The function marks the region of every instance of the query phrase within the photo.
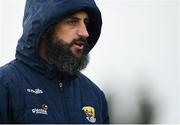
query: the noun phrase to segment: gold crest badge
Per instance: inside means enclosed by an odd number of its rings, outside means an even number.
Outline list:
[[[85,112],[85,113],[87,117],[85,118],[92,123],[94,123],[96,121],[95,114],[95,109],[93,107],[89,106],[86,106],[81,109]]]

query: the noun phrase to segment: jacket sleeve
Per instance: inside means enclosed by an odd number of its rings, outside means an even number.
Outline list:
[[[102,93],[102,112],[103,120],[103,124],[109,124],[109,118],[108,107],[106,99],[104,93]]]
[[[2,79],[1,73],[0,75],[0,123],[10,123],[9,118],[10,114],[9,116],[9,100],[8,93],[8,89],[5,85],[4,83],[6,82]]]

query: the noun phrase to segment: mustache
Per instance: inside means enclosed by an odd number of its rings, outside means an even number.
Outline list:
[[[77,38],[79,39],[74,39],[69,45],[69,47],[73,46],[75,44],[84,44],[82,45],[86,44],[84,45],[88,44],[87,40],[83,38]]]

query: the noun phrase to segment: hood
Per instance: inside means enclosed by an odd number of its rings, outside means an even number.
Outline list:
[[[24,12],[23,25],[23,33],[21,37],[18,42],[18,44],[16,50],[16,59],[20,60],[32,68],[42,73],[46,73],[46,75],[51,75],[55,74],[55,66],[49,64],[40,58],[38,54],[38,48],[41,35],[51,26],[58,21],[66,16],[81,10],[85,10],[88,14],[89,16],[90,22],[87,28],[87,29],[89,33],[89,37],[87,40],[90,46],[89,52],[92,48],[93,48],[97,41],[100,35],[102,23],[101,14],[94,0],[27,0],[26,3]]]

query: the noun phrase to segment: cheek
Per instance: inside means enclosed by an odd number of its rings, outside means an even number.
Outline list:
[[[60,31],[62,32],[58,32],[57,35],[58,38],[64,40],[62,41],[66,41],[68,43],[72,42],[75,38],[76,40],[76,35],[74,31]]]

